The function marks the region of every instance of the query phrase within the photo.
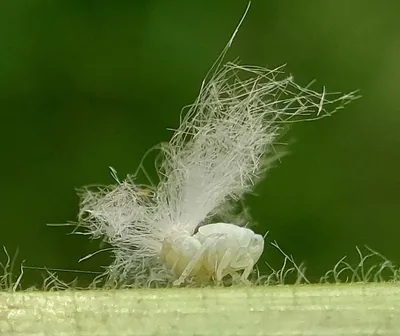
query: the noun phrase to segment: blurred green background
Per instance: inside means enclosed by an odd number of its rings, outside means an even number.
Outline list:
[[[121,176],[134,171],[146,150],[160,142],[169,140],[172,133],[166,129],[178,126],[180,109],[196,98],[202,79],[229,39],[246,6],[247,1],[86,1],[2,0],[0,4],[0,34],[1,188],[0,201],[2,211],[0,241],[12,256],[18,251],[16,265],[25,259],[25,265],[98,271],[110,262],[105,252],[79,264],[76,260],[99,249],[99,241],[90,242],[86,237],[69,235],[71,228],[48,228],[46,223],[64,223],[76,219],[78,201],[75,188],[94,183],[113,183],[107,166],[115,167]],[[400,42],[399,1],[347,0],[323,1],[315,0],[301,1],[255,0],[228,56],[228,60],[238,58],[243,63],[273,67],[286,63],[288,70],[302,86],[317,78],[314,90],[326,85],[327,91],[350,91],[358,89],[363,97],[332,117],[312,123],[296,124],[286,138],[293,141],[290,154],[256,189],[258,196],[247,198],[259,234],[269,230],[269,240],[277,240],[283,250],[306,264],[311,279],[316,279],[344,255],[349,255],[349,260],[357,260],[355,246],[367,245],[400,263],[399,247],[400,163]],[[268,247],[262,260],[273,264],[281,258]],[[24,277],[27,283],[35,282],[36,272],[31,272]],[[77,275],[66,273],[60,277],[68,279]]]

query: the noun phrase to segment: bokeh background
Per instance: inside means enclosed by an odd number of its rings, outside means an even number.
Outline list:
[[[0,2],[0,37],[1,189],[0,198],[1,220],[0,242],[15,259],[16,268],[23,259],[28,266],[99,271],[111,261],[105,252],[78,264],[78,259],[99,249],[100,242],[69,234],[71,227],[47,227],[46,223],[65,223],[76,219],[78,200],[75,189],[84,185],[113,183],[107,167],[112,166],[123,176],[134,171],[144,153],[159,142],[168,141],[171,135],[167,128],[177,127],[181,108],[194,101],[203,78],[229,39],[247,5],[246,1],[213,0],[193,1],[84,1],[6,0]],[[400,262],[399,234],[400,176],[400,44],[399,1],[347,0],[325,1],[255,0],[227,57],[245,63],[272,67],[283,64],[301,86],[318,79],[313,88],[347,92],[358,89],[363,97],[332,117],[310,123],[296,124],[287,135],[291,152],[256,189],[257,196],[249,196],[247,200],[259,234],[269,230],[269,241],[276,240],[284,251],[305,263],[310,279],[316,279],[345,255],[355,263],[358,259],[355,247],[367,245],[394,261]],[[281,257],[268,247],[261,262],[278,263]],[[38,274],[34,270],[24,276],[27,285],[35,283]],[[62,278],[68,280],[78,274],[60,273]]]

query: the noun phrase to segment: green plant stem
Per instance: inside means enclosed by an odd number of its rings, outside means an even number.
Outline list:
[[[58,335],[184,335],[319,335],[383,335],[387,336],[400,334],[400,288],[398,284],[384,283],[370,284],[315,285],[218,288],[137,289],[123,290],[79,290],[44,292],[0,292],[0,335]]]

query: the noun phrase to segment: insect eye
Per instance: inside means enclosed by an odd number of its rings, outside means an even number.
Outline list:
[[[249,245],[249,252],[254,255],[256,255],[261,254],[264,248],[264,240],[262,236],[257,234],[255,234],[252,238]]]

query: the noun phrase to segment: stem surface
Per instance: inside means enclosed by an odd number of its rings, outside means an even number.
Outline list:
[[[218,288],[177,288],[155,289],[103,290],[79,290],[38,292],[0,292],[0,335],[24,336],[43,335],[108,335],[112,336],[129,335],[304,335],[312,336],[339,335],[383,335],[387,336],[400,334],[400,285],[392,283],[370,284],[312,285]]]

